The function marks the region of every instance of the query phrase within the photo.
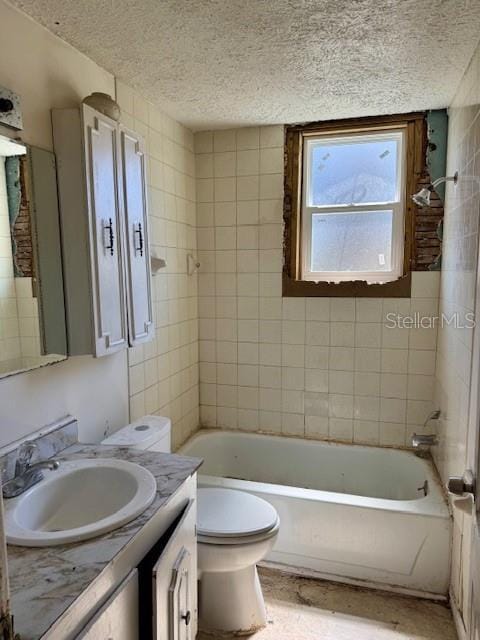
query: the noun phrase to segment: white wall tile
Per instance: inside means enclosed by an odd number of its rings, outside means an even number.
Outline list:
[[[284,127],[281,125],[276,125],[272,126],[266,126],[260,128],[260,147],[264,148],[269,147],[283,147],[284,141]]]
[[[324,439],[328,437],[329,431],[329,422],[328,417],[324,416],[316,416],[306,415],[305,418],[305,433],[306,437],[317,439]]]
[[[258,127],[252,127],[250,128],[245,128],[237,130],[236,135],[236,146],[237,150],[250,149],[258,149],[260,141],[260,131]]]
[[[288,413],[282,413],[282,434],[287,435],[300,437],[304,437],[305,431],[305,419],[302,411],[302,414]]]
[[[235,151],[236,147],[236,134],[235,130],[222,130],[220,131],[215,131],[213,134],[213,150],[216,152]]]
[[[199,306],[201,334],[200,361],[205,364],[215,363],[222,369],[201,368],[202,383],[209,384],[224,380],[216,389],[217,403],[229,411],[218,413],[219,426],[332,439],[390,446],[405,446],[407,425],[420,426],[418,422],[432,404],[436,338],[436,331],[387,328],[387,314],[437,313],[438,274],[427,273],[414,276],[414,299],[344,298],[282,298],[283,186],[283,126],[250,128],[196,135],[197,179],[198,248],[203,260],[199,281]],[[462,334],[466,345],[470,337],[466,331]],[[464,357],[463,377],[467,369]]]
[[[329,418],[329,438],[333,440],[349,442],[353,441],[353,419],[337,418]]]

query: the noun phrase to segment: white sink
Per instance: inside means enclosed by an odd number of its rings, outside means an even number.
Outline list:
[[[16,498],[5,500],[6,534],[8,543],[31,547],[49,546],[85,540],[116,529],[140,515],[154,500],[157,488],[155,478],[148,470],[136,464],[118,459],[81,459],[68,461],[62,461],[58,470],[44,472],[44,479]]]

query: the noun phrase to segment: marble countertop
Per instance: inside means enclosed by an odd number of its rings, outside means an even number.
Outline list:
[[[12,607],[16,632],[20,634],[22,640],[39,640],[93,582],[115,559],[120,553],[140,532],[142,528],[161,507],[165,505],[186,479],[192,475],[202,463],[200,459],[162,453],[115,447],[74,445],[57,455],[56,459],[93,458],[118,458],[137,463],[151,471],[157,481],[157,495],[151,506],[141,515],[131,522],[112,532],[80,543],[40,548],[9,546],[8,551]]]

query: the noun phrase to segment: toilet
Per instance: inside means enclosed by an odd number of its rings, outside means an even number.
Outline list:
[[[171,453],[171,423],[170,419],[162,416],[149,415],[143,417],[120,429],[102,441],[101,444],[115,446],[119,446],[132,447],[143,450],[149,450],[168,453]]]
[[[256,566],[272,549],[279,531],[280,521],[275,508],[266,501],[247,492],[220,488],[199,488],[197,509],[198,565],[200,585],[199,594],[199,626],[203,631],[248,635],[265,626],[266,614],[263,596]]]
[[[199,488],[197,510],[198,572],[200,582],[199,597],[199,627],[205,631],[248,635],[266,625],[266,614],[263,596],[256,566],[272,549],[279,531],[280,521],[275,508],[263,499],[242,491],[220,488]],[[102,441],[103,445],[122,446],[169,453],[171,449],[171,421],[167,418],[153,415],[143,417],[119,430]]]

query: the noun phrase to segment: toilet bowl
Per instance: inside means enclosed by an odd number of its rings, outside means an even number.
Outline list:
[[[238,635],[248,635],[266,625],[266,614],[263,596],[256,566],[272,549],[278,533],[280,522],[276,509],[265,500],[241,491],[217,488],[199,488],[198,492],[197,521],[198,547],[198,566],[200,583],[199,602],[199,625],[202,630],[212,632],[226,632]]]

